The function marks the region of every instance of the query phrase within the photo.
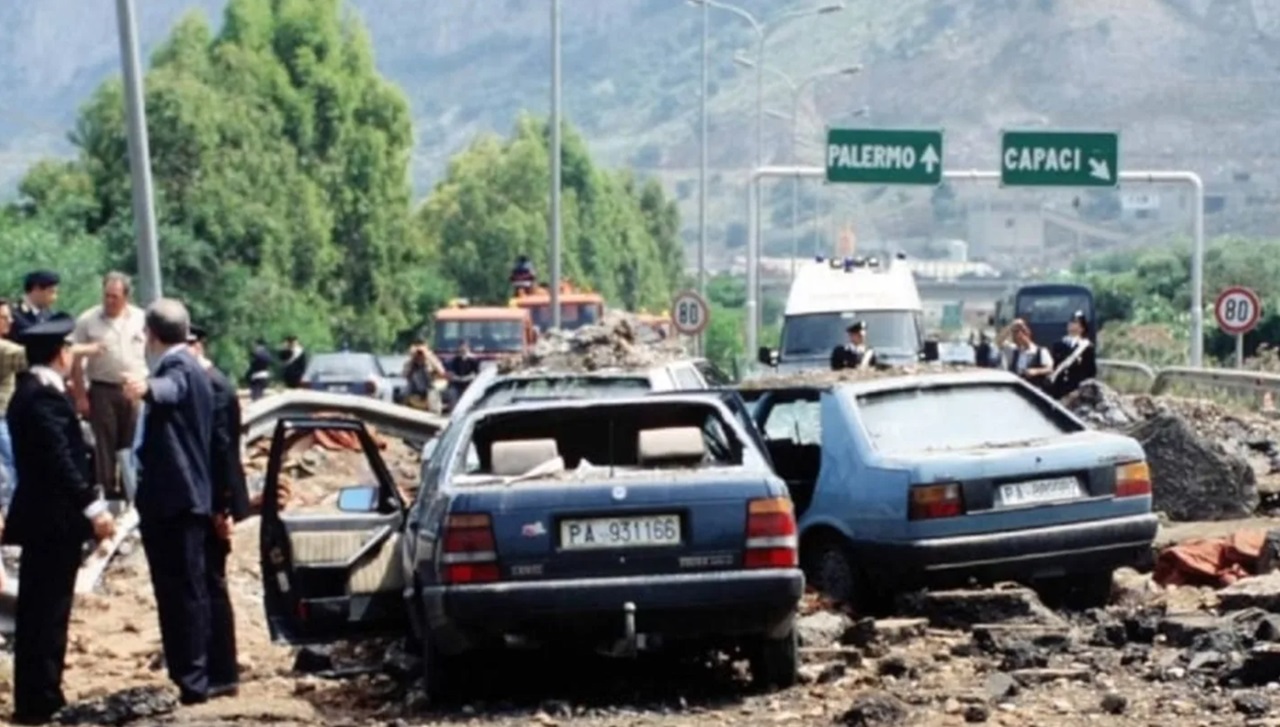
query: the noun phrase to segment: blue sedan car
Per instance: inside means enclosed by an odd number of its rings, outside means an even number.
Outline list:
[[[874,610],[896,592],[913,587],[1006,579],[1029,582],[1058,599],[1085,605],[1107,599],[1113,568],[1131,564],[1148,554],[1158,526],[1152,510],[1150,473],[1140,444],[1132,438],[1092,430],[1061,406],[1007,372],[971,371],[847,381],[833,374],[821,384],[755,383],[748,395],[777,473],[787,481],[800,519],[802,563],[810,582],[836,599]]]
[[[421,645],[428,694],[446,699],[457,689],[459,655],[515,647],[542,646],[587,649],[621,657],[652,649],[715,647],[747,657],[755,680],[763,685],[790,686],[797,680],[798,654],[794,618],[804,587],[793,506],[784,483],[773,473],[751,425],[727,401],[741,402],[732,391],[510,404],[474,411],[446,430],[433,457],[425,463],[421,487],[411,507],[393,481],[368,431],[355,419],[284,419],[277,425],[264,483],[262,526],[263,583],[270,630],[276,640],[299,644],[389,633],[413,634]],[[292,438],[317,429],[349,431],[358,438],[367,457],[371,482],[340,490],[332,514],[279,510],[275,498]]]

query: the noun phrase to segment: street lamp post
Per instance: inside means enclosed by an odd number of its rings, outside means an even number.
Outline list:
[[[791,159],[793,164],[799,164],[796,138],[799,102],[806,88],[820,80],[841,75],[855,75],[863,70],[861,65],[852,65],[847,67],[828,69],[817,72],[798,82],[785,72],[769,66],[763,66],[765,70],[779,77],[787,86],[792,94],[792,108],[790,116],[791,132]],[[790,276],[793,281],[796,274],[796,260],[798,253],[799,227],[798,214],[798,203],[799,177],[792,179],[791,220],[792,247],[790,265]],[[737,55],[734,61],[747,67],[757,66],[755,62]]]
[[[560,329],[562,322],[560,301],[561,255],[561,129],[560,125],[561,105],[561,49],[560,44],[561,0],[551,0],[552,69],[550,130],[551,192],[551,213],[549,217],[551,251],[550,270],[550,291],[549,300],[552,314],[551,325],[553,329]]]
[[[158,240],[150,162],[142,73],[137,39],[135,14],[132,0],[117,0],[117,18],[124,82],[127,125],[127,146],[132,184],[132,201],[137,251],[137,261],[143,301],[150,302],[163,294],[159,261]]]
[[[764,107],[763,81],[765,50],[768,37],[786,21],[795,18],[841,11],[845,6],[843,0],[815,7],[790,11],[778,15],[767,24],[760,22],[754,15],[739,7],[716,0],[689,0],[694,3],[731,12],[748,22],[757,36],[756,112],[755,145],[755,168],[761,168],[764,163],[763,123]],[[746,317],[748,330],[754,330],[759,322],[757,301],[759,290],[759,258],[761,251],[756,246],[748,245],[747,254],[747,286],[756,294],[747,296]],[[762,219],[758,208],[753,223],[759,228]],[[754,183],[754,176],[748,175],[749,184]],[[749,351],[747,355],[754,355],[755,351]]]

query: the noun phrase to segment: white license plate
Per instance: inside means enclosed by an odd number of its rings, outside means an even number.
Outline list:
[[[1073,477],[1061,477],[1006,484],[999,487],[997,506],[1008,507],[1073,499],[1083,495],[1078,479]]]
[[[659,515],[627,518],[604,518],[562,521],[560,525],[560,543],[564,550],[580,550],[678,545],[681,541],[680,520],[678,515]]]

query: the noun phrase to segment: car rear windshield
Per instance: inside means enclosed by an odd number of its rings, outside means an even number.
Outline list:
[[[465,475],[465,481],[484,484],[497,478],[521,476],[527,468],[518,473],[510,471],[510,465],[495,461],[495,443],[506,442],[547,454],[546,463],[560,457],[564,464],[547,473],[552,476],[597,468],[608,468],[591,474],[595,477],[608,477],[612,468],[629,471],[675,468],[685,470],[742,465],[745,446],[715,406],[702,402],[656,402],[590,406],[583,408],[553,408],[500,413],[481,419],[472,431],[466,461],[457,463],[454,472]],[[529,468],[545,464],[528,460]],[[543,459],[542,455],[528,454],[533,459]]]
[[[506,405],[525,400],[579,398],[601,398],[638,395],[648,391],[653,387],[646,376],[555,376],[551,377],[524,377],[495,381],[474,404],[475,409]]]
[[[897,454],[939,450],[960,450],[1011,445],[1055,436],[1078,430],[1064,417],[1057,417],[1049,409],[1047,403],[1035,400],[1032,393],[1012,384],[971,384],[893,390],[860,395],[857,399],[861,419],[876,450],[888,454]]]
[[[380,374],[377,362],[372,355],[350,354],[322,354],[314,357],[309,363],[306,376],[312,378],[322,377],[326,378],[363,379]]]

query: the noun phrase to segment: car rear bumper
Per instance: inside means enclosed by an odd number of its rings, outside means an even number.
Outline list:
[[[1034,579],[1105,570],[1136,563],[1148,557],[1158,528],[1158,517],[1153,514],[1139,515],[1023,530],[922,540],[903,543],[865,543],[858,546],[859,561],[874,575],[893,581],[934,584],[964,580]]]
[[[596,645],[626,636],[626,603],[634,604],[635,632],[669,641],[730,639],[736,637],[760,635],[782,636],[790,625],[804,588],[804,578],[799,568],[670,575],[499,583],[486,585],[429,587],[421,589],[421,605],[426,627],[447,651],[459,651],[485,644],[501,643],[512,637],[546,643]]]

